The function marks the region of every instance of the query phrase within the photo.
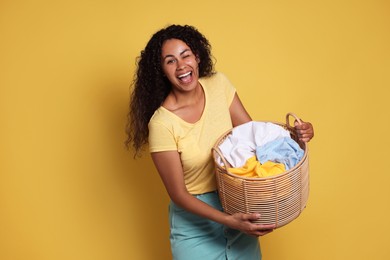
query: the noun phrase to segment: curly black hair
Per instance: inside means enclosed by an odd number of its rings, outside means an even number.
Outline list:
[[[162,69],[161,56],[162,47],[165,41],[171,39],[177,39],[186,43],[200,60],[199,67],[199,77],[207,77],[214,74],[214,65],[213,58],[211,54],[211,45],[204,35],[199,32],[195,27],[187,25],[171,25],[160,30],[153,35],[140,55],[137,59],[137,68],[134,75],[134,80],[132,84],[133,90],[131,94],[126,132],[128,136],[125,144],[128,149],[132,146],[135,152],[135,156],[140,155],[143,146],[148,143],[148,134],[149,136],[148,125],[149,121],[156,109],[158,109],[171,91],[171,85],[167,77],[165,77]]]

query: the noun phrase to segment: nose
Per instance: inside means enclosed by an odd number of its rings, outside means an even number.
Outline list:
[[[179,59],[177,61],[177,70],[181,70],[187,67],[186,66],[186,65],[184,61],[185,60]]]

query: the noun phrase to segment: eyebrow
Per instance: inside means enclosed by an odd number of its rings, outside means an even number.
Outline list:
[[[190,51],[192,50],[189,48],[184,49],[182,52],[181,51],[179,55],[181,55],[179,56],[183,55],[185,52]],[[169,54],[167,55],[164,57],[163,58],[164,61],[165,59],[171,57],[175,57],[173,56],[175,55]]]

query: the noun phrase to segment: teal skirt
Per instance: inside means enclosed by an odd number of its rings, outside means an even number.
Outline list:
[[[261,253],[258,238],[241,233],[240,231],[231,229],[220,224],[193,214],[188,212],[171,202],[169,206],[170,236],[171,249],[174,260],[249,260],[261,260]],[[217,192],[212,192],[194,196],[222,212],[222,207]]]

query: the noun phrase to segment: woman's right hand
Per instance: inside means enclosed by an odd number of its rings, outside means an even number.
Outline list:
[[[265,235],[273,231],[276,225],[263,225],[254,223],[252,222],[260,218],[260,214],[255,213],[249,214],[238,213],[231,215],[216,209],[203,202],[187,192],[184,180],[180,157],[177,151],[167,151],[165,152],[157,152],[151,154],[153,160],[165,186],[172,201],[179,206],[190,212],[222,224],[234,229],[239,230],[242,232],[256,237]]]
[[[277,226],[273,224],[267,225],[253,223],[253,221],[257,220],[262,217],[261,216],[260,214],[256,213],[251,213],[247,214],[241,213],[236,213],[228,216],[229,220],[229,227],[235,229],[240,230],[240,231],[249,235],[256,236],[256,237],[265,235],[273,231],[276,227]]]

